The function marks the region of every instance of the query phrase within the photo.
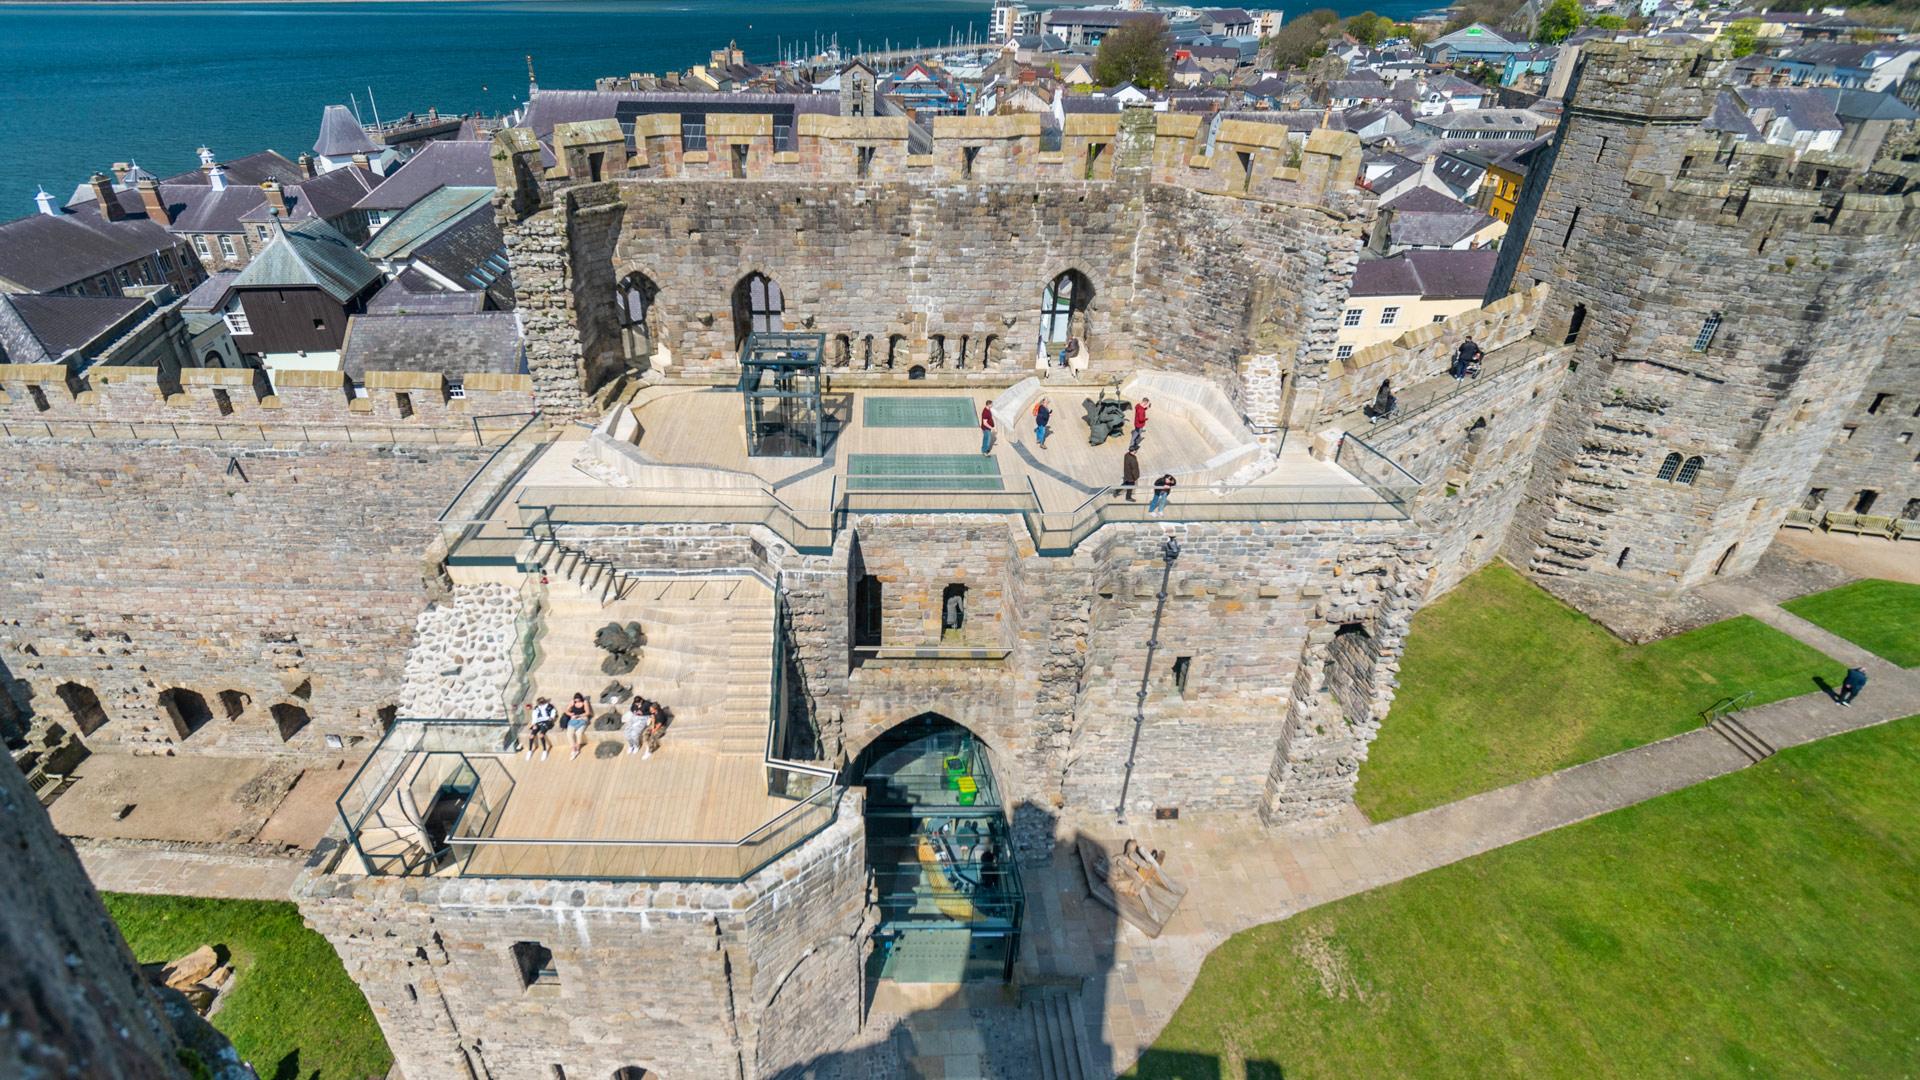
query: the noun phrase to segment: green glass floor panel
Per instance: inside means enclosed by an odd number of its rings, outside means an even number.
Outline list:
[[[966,397],[865,397],[863,409],[864,424],[869,427],[884,428],[968,428],[977,426],[978,414],[971,399]]]
[[[847,490],[888,490],[1001,491],[1002,483],[996,461],[988,455],[964,454],[851,454],[848,460]]]

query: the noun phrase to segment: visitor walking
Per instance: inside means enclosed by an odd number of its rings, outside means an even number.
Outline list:
[[[1141,474],[1138,458],[1134,450],[1128,449],[1123,458],[1123,472],[1121,487],[1127,502],[1136,502],[1134,492]]]
[[[1050,404],[1050,399],[1043,398],[1036,404],[1034,412],[1036,439],[1038,446],[1044,450],[1050,431],[1050,423],[1052,415]]]
[[[556,724],[558,717],[558,710],[547,697],[539,697],[536,704],[527,707],[531,713],[531,719],[525,756],[526,760],[531,760],[535,749],[539,749],[543,761],[547,760],[551,747],[549,734]]]
[[[1133,414],[1133,424],[1136,434],[1136,442],[1138,438],[1138,432],[1146,426],[1148,418],[1148,411],[1150,407],[1150,398],[1143,397],[1134,405]]]
[[[624,717],[622,727],[626,745],[625,753],[630,756],[639,752],[643,734],[652,721],[651,711],[646,702],[636,693],[630,703],[630,707]]]
[[[576,692],[566,711],[565,720],[572,748],[570,760],[577,759],[586,746],[588,725],[591,718],[591,709],[584,694]]]
[[[1171,492],[1178,482],[1174,475],[1170,474],[1164,474],[1155,481],[1153,493],[1149,506],[1149,513],[1155,515],[1162,513],[1169,500]]]
[[[993,444],[995,423],[992,411],[992,402],[988,401],[981,407],[979,424],[982,435],[981,454],[986,455],[991,453]]]
[[[1480,363],[1485,353],[1469,334],[1455,352],[1450,371],[1451,377],[1457,381],[1469,376],[1478,378]]]
[[[1848,669],[1835,700],[1841,705],[1848,708],[1867,683],[1868,677],[1863,668],[1853,667]]]

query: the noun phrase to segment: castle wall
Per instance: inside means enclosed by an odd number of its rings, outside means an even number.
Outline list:
[[[858,792],[844,795],[836,822],[761,873],[738,885],[442,878],[370,878],[313,871],[296,885],[296,899],[308,924],[328,938],[365,994],[402,1070],[411,1077],[491,1076],[496,1080],[552,1080],[557,1065],[569,1076],[606,1077],[634,1065],[654,1076],[759,1079],[812,1059],[844,1043],[859,1030],[865,929],[865,833]],[[536,943],[550,952],[554,978],[527,985],[511,951],[517,942]]]
[[[1647,597],[1669,595],[1716,575],[1744,573],[1764,552],[1784,515],[1806,492],[1814,469],[1903,319],[1916,219],[1902,180],[1848,159],[1746,143],[1725,150],[1698,130],[1727,66],[1726,57],[1691,46],[1610,44],[1587,50],[1573,102],[1558,134],[1553,180],[1529,186],[1531,232],[1517,261],[1514,285],[1555,284],[1538,331],[1546,341],[1568,334],[1583,310],[1573,361],[1576,369],[1551,419],[1507,550],[1510,559],[1577,604],[1606,604],[1625,588]],[[1659,475],[1670,454],[1700,461],[1682,480]]]
[[[1813,472],[1809,489],[1825,489],[1815,508],[1836,511],[1853,511],[1861,491],[1877,492],[1870,513],[1920,519],[1920,428],[1920,327],[1911,315],[1903,322],[1893,345],[1842,418],[1841,429]]]
[[[1212,375],[1261,426],[1283,424],[1294,378],[1313,380],[1326,363],[1372,201],[1355,183],[1359,147],[1350,137],[1324,132],[1299,150],[1261,124],[1224,125],[1212,155],[1198,154],[1198,126],[1141,110],[1138,116],[1075,119],[1058,151],[1041,151],[1034,117],[941,118],[931,154],[900,154],[904,135],[884,120],[801,116],[790,150],[775,150],[766,117],[714,117],[705,151],[679,151],[678,117],[648,118],[630,156],[614,130],[564,124],[554,129],[562,164],[541,173],[537,146],[511,130],[495,141],[500,214],[513,260],[536,390],[547,411],[590,417],[594,392],[629,368],[688,378],[731,377],[738,370],[734,288],[751,272],[765,273],[782,288],[786,329],[824,333],[831,364],[847,375],[900,380],[917,366],[938,379],[1003,384],[1035,369],[1040,351],[1042,294],[1056,274],[1078,270],[1092,287],[1093,301],[1074,329],[1087,348],[1081,362],[1096,374],[1148,367]],[[614,283],[637,271],[660,288],[648,318],[650,343],[620,329]]]

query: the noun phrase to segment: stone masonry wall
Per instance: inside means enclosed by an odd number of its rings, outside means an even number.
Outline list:
[[[552,1080],[557,1066],[571,1077],[606,1077],[629,1065],[659,1076],[761,1080],[843,1045],[858,1030],[865,929],[865,831],[857,792],[844,795],[834,824],[759,874],[738,885],[442,878],[373,878],[331,873],[323,861],[297,883],[294,895],[308,923],[328,938],[365,994],[403,1072],[418,1077],[488,1076],[495,1080]],[[526,985],[510,951],[517,942],[536,943],[551,952],[554,979]]]
[[[1877,493],[1870,512],[1913,519],[1920,518],[1920,400],[1920,321],[1910,315],[1903,323],[1891,349],[1843,417],[1841,430],[1820,460],[1809,483],[1811,489],[1825,489],[1816,509],[1853,511],[1862,490]]]
[[[170,1009],[139,968],[69,844],[55,832],[50,819],[17,769],[0,765],[0,824],[8,838],[0,853],[0,948],[8,959],[8,976],[0,982],[0,1076],[52,1078],[141,1077],[156,1080],[184,1080],[193,1075],[178,1055],[183,1050],[182,1027],[190,1034],[199,1060],[222,1078],[244,1076],[230,1046],[202,1023],[176,994]]]
[[[274,448],[226,442],[75,440],[9,439],[0,458],[0,511],[10,568],[0,587],[0,653],[29,689],[36,720],[81,729],[90,744],[156,752],[304,753],[325,751],[324,736],[377,736],[382,708],[395,703],[414,622],[435,584],[436,517],[491,451],[478,447],[306,443]],[[213,719],[184,736],[160,697],[175,688],[198,694]],[[108,720],[97,731],[77,722],[59,692],[68,683],[98,697]],[[312,721],[282,737],[303,716]]]
[[[1572,376],[1546,432],[1507,555],[1545,584],[1576,602],[1602,603],[1626,588],[1648,596],[1669,595],[1719,573],[1743,573],[1763,554],[1786,511],[1805,495],[1816,465],[1904,319],[1917,216],[1900,178],[1847,159],[1742,143],[1725,151],[1693,125],[1705,114],[1728,59],[1692,46],[1605,44],[1584,54],[1581,77],[1558,135],[1555,175],[1536,199],[1514,284],[1555,283],[1538,334],[1555,343],[1579,323]],[[1659,479],[1661,464],[1674,453],[1702,461],[1691,483]]]

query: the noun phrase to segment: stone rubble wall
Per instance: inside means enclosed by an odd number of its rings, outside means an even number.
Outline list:
[[[454,585],[449,599],[429,605],[415,622],[415,642],[405,659],[405,679],[397,700],[399,717],[423,719],[510,719],[505,695],[512,678],[518,641],[515,626],[521,602],[513,587],[496,583]]]
[[[42,439],[9,439],[0,458],[0,520],[6,521],[10,571],[0,585],[0,658],[12,667],[35,723],[83,730],[56,691],[69,682],[97,694],[108,723],[84,736],[92,747],[159,753],[309,754],[325,752],[329,733],[350,741],[379,736],[382,710],[396,704],[415,620],[438,586],[439,531],[433,520],[490,452],[480,447],[298,443],[274,448],[219,442]],[[176,687],[200,694],[215,718],[183,740],[160,705],[159,694]],[[302,711],[311,721],[285,741],[271,711],[277,705]],[[237,692],[241,715],[229,719],[219,694]]]
[[[556,1064],[570,1076],[602,1077],[635,1065],[652,1075],[759,1080],[832,1051],[858,1031],[865,930],[865,831],[858,792],[843,795],[836,822],[764,871],[738,885],[445,878],[369,878],[330,873],[322,861],[295,886],[295,898],[308,924],[328,938],[365,994],[403,1072],[425,1077],[484,1075],[499,1080],[551,1080]],[[539,943],[552,952],[555,982],[525,987],[509,950],[521,941]]]

